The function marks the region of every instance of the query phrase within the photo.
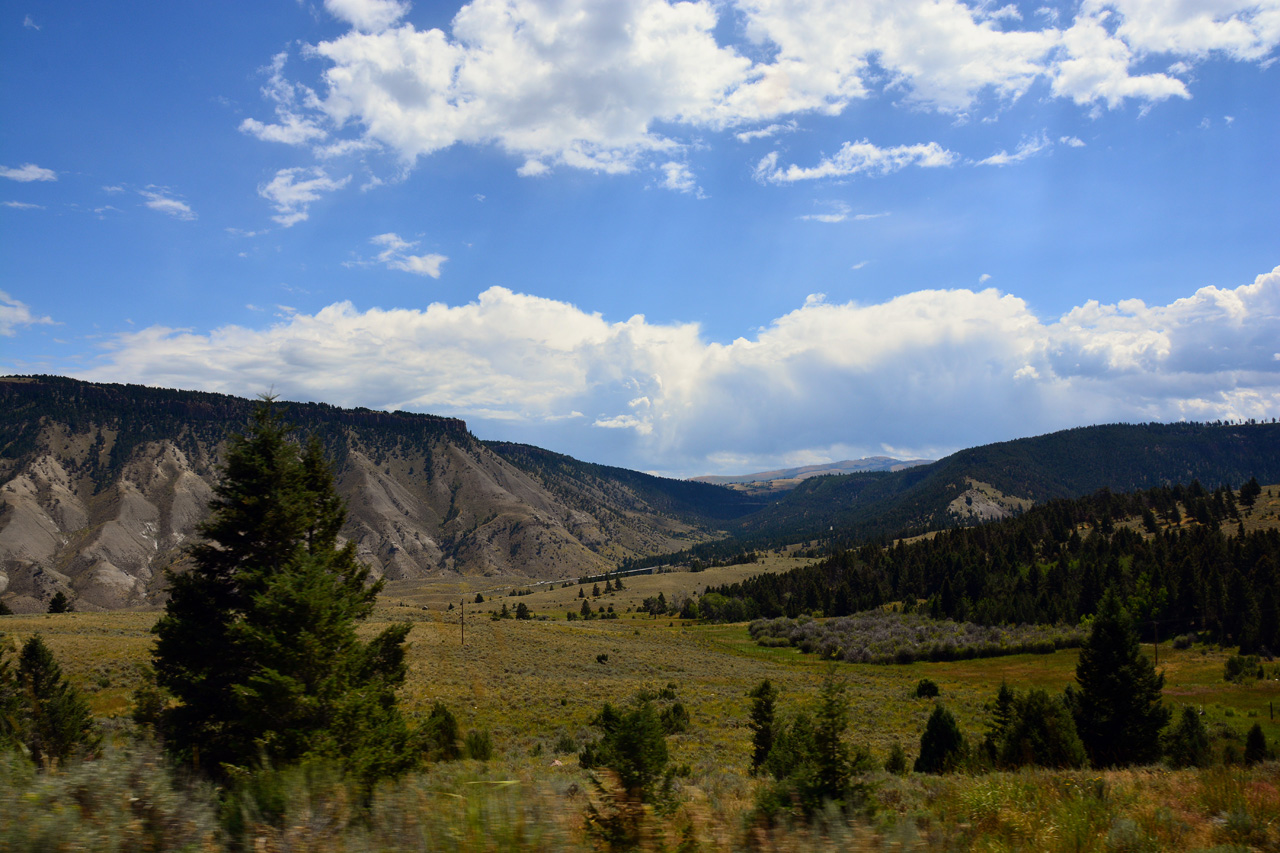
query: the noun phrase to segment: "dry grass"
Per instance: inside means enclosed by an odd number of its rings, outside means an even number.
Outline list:
[[[458,616],[433,604],[456,596],[459,580],[440,592],[421,584],[414,599],[392,591],[363,630],[373,632],[393,621],[410,621],[409,678],[402,695],[410,712],[423,712],[438,698],[454,710],[463,729],[489,729],[498,760],[439,766],[379,793],[373,825],[357,830],[344,824],[355,808],[339,791],[302,790],[293,828],[259,826],[263,850],[591,850],[580,823],[589,788],[574,755],[555,753],[564,737],[579,745],[594,733],[587,724],[604,701],[623,702],[639,690],[673,683],[692,720],[688,732],[670,738],[672,761],[690,768],[681,780],[685,805],[671,818],[654,819],[648,849],[672,849],[690,832],[707,851],[742,849],[750,833],[758,850],[942,849],[1007,850],[1192,850],[1234,843],[1272,850],[1280,843],[1280,773],[1275,765],[1253,770],[1129,771],[1102,774],[1032,772],[975,777],[877,776],[874,815],[850,822],[833,814],[815,826],[748,830],[756,783],[745,771],[749,760],[748,691],[766,677],[781,689],[783,709],[811,701],[826,670],[834,665],[849,685],[853,739],[882,761],[896,740],[913,756],[933,702],[908,696],[919,678],[931,678],[971,739],[980,738],[990,700],[1003,679],[1019,690],[1034,686],[1059,691],[1073,679],[1077,652],[894,666],[830,664],[788,648],[764,649],[751,642],[744,625],[699,626],[626,612],[617,620],[491,621],[485,608],[468,605],[465,647]],[[139,665],[147,662],[155,611],[0,617],[5,645],[39,632],[99,715],[125,714]],[[1240,739],[1253,722],[1261,722],[1270,744],[1280,741],[1280,724],[1270,718],[1269,703],[1280,701],[1280,682],[1234,685],[1221,680],[1227,652],[1197,648],[1176,652],[1167,642],[1159,649],[1169,703],[1203,705],[1210,733]],[[722,581],[715,573],[688,574],[632,578],[622,596],[673,595]],[[551,613],[568,610],[577,586],[499,602],[533,602],[542,594]]]

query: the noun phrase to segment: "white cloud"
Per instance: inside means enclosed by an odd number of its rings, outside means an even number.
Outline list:
[[[1023,139],[1012,154],[1003,150],[978,162],[977,165],[986,165],[1003,166],[1023,161],[1051,148],[1052,144],[1043,132],[1038,136]]]
[[[281,52],[273,57],[270,65],[263,70],[268,73],[268,82],[261,89],[264,99],[273,103],[278,123],[269,125],[252,118],[246,118],[241,122],[239,129],[264,141],[277,142],[290,145],[301,145],[326,139],[328,135],[327,131],[320,127],[314,117],[305,115],[299,111],[303,106],[314,107],[315,95],[305,87],[292,84],[283,77],[283,70],[288,58],[287,53]]]
[[[138,190],[139,194],[148,200],[144,202],[146,207],[184,221],[193,221],[198,217],[187,203],[171,196],[166,188],[153,186],[145,190]]]
[[[857,175],[882,176],[912,166],[932,168],[949,166],[958,160],[957,155],[943,148],[935,142],[880,148],[865,140],[856,143],[845,142],[835,155],[822,159],[817,166],[805,168],[793,164],[785,168],[778,166],[778,152],[771,152],[756,165],[755,174],[759,180],[777,183],[786,183],[804,180],[851,177]]]
[[[42,210],[46,208],[42,205],[17,201],[6,201],[2,204],[8,208],[27,210]]]
[[[30,14],[24,16],[23,27],[36,30],[41,30],[41,26],[36,23]]]
[[[830,224],[839,223],[848,219],[851,209],[848,205],[842,202],[829,203],[831,211],[827,213],[803,215],[799,218],[804,221],[813,221]]]
[[[419,245],[417,241],[406,241],[394,233],[387,233],[371,238],[370,243],[384,248],[378,255],[376,260],[391,269],[408,272],[437,279],[441,277],[441,265],[449,259],[441,254],[412,255],[407,251]]]
[[[14,298],[0,289],[0,336],[10,337],[16,334],[17,330],[21,327],[40,324],[51,325],[55,324],[51,317],[34,315],[26,304]]]
[[[740,132],[734,135],[739,141],[745,143],[759,139],[770,138],[781,133],[795,132],[798,128],[798,123],[793,120],[783,124],[776,123],[760,129]]]
[[[1054,95],[1097,110],[1136,100],[1145,105],[1191,94],[1181,75],[1209,55],[1265,64],[1280,41],[1280,0],[1211,0],[1201,3],[1160,0],[1084,0],[1068,20],[1054,9],[1038,9],[1032,22],[1023,21],[1016,6],[957,0],[705,0],[678,3],[664,0],[474,0],[460,9],[447,30],[420,30],[405,19],[410,5],[400,0],[326,0],[325,8],[352,30],[304,49],[326,65],[313,88],[283,78],[283,56],[274,58],[263,97],[275,107],[275,122],[246,118],[240,129],[265,140],[311,146],[318,156],[332,158],[368,148],[386,148],[405,165],[454,145],[496,146],[516,159],[521,176],[539,176],[562,166],[615,174],[646,167],[663,171],[706,132],[740,129],[736,137],[744,143],[795,130],[799,115],[842,113],[853,101],[889,97],[908,107],[965,117],[971,109],[994,113],[1045,81]],[[740,45],[717,42],[729,23],[746,38]],[[1181,72],[1143,73],[1152,57]]]
[[[409,11],[409,3],[398,0],[324,0],[325,7],[332,15],[349,23],[364,32],[379,32],[393,25]]]
[[[46,181],[57,181],[57,175],[55,171],[38,166],[32,163],[28,163],[16,168],[0,166],[0,177],[2,177],[21,182]]]
[[[322,193],[335,191],[345,186],[352,179],[349,175],[339,180],[331,179],[324,170],[318,168],[308,169],[299,167],[279,170],[271,181],[258,187],[258,194],[273,204],[278,214],[271,219],[287,228],[307,219],[310,204],[318,200]]]
[[[704,197],[701,189],[698,185],[695,177],[687,164],[673,161],[661,165],[662,187],[678,192],[695,195],[700,198]]]
[[[1059,143],[1066,146],[1076,148],[1085,147],[1086,143],[1077,137],[1071,136],[1064,136],[1059,138]]]
[[[579,453],[588,441],[607,442],[634,467],[699,472],[718,454],[762,460],[847,446],[875,454],[883,446],[953,447],[1095,422],[1270,417],[1280,405],[1280,267],[1236,289],[1208,287],[1166,305],[1148,306],[1134,299],[1107,306],[1088,301],[1057,319],[1040,319],[1021,298],[994,290],[922,290],[872,305],[833,304],[818,296],[750,336],[727,343],[707,342],[696,324],[654,324],[639,316],[612,322],[569,304],[493,287],[466,305],[433,304],[423,309],[359,309],[343,301],[312,314],[292,313],[265,328],[224,327],[205,333],[154,327],[117,337],[90,378],[251,394],[271,386],[287,397],[324,400],[335,404],[403,408],[466,417],[481,435],[485,424],[544,430],[556,448]],[[939,411],[983,411],[984,417],[958,422],[938,415]]]

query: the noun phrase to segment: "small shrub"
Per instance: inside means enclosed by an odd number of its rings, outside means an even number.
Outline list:
[[[906,754],[900,743],[895,742],[891,748],[889,754],[884,763],[884,768],[886,772],[896,775],[904,775],[908,769]]]
[[[1259,655],[1232,655],[1226,662],[1224,669],[1224,680],[1231,682],[1243,684],[1263,677],[1263,670],[1261,666]]]
[[[466,758],[484,762],[491,759],[493,750],[490,733],[486,730],[470,730],[464,739],[463,750]]]
[[[1194,643],[1196,637],[1192,634],[1188,633],[1179,635],[1173,640],[1173,648],[1177,650],[1185,650],[1190,648]]]
[[[915,698],[933,698],[938,696],[940,691],[936,683],[930,679],[923,678],[918,681],[913,694]]]

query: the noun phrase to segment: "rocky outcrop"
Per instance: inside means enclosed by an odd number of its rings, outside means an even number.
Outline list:
[[[228,437],[247,422],[253,402],[219,395],[100,385],[43,377],[0,380],[0,595],[15,612],[42,610],[58,590],[70,596],[79,610],[155,605],[163,600],[166,568],[179,568],[214,493],[220,455]],[[524,470],[469,434],[462,422],[425,415],[345,410],[316,405],[280,404],[301,432],[319,436],[334,465],[337,486],[348,505],[347,537],[376,575],[400,580],[442,573],[521,575],[554,579],[601,571],[627,557],[678,549],[713,536],[710,526],[650,506],[634,484],[600,484]]]

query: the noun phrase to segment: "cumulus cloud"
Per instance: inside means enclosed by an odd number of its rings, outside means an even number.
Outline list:
[[[437,279],[441,277],[441,265],[449,259],[445,256],[440,254],[413,255],[408,252],[419,244],[415,241],[406,241],[394,233],[387,233],[371,238],[370,243],[383,248],[376,260],[391,269],[408,272]]]
[[[310,169],[299,167],[279,170],[271,181],[258,187],[258,194],[274,206],[278,214],[271,219],[287,228],[308,218],[310,204],[320,199],[322,193],[335,191],[345,186],[352,179],[349,175],[339,180],[332,179],[323,169],[317,168]]]
[[[10,337],[14,335],[20,327],[40,324],[51,325],[55,322],[49,316],[38,316],[32,313],[28,306],[0,289],[0,336]]]
[[[779,152],[772,152],[760,160],[755,169],[755,174],[758,180],[776,183],[788,183],[805,180],[844,178],[859,175],[883,176],[911,166],[930,168],[950,166],[958,160],[958,156],[935,142],[881,148],[864,139],[858,143],[846,142],[836,154],[822,159],[816,166],[806,168],[793,164],[784,168],[778,165]]]
[[[349,23],[360,30],[367,32],[379,32],[393,25],[409,11],[409,3],[398,0],[325,0],[324,6],[332,15]]]
[[[326,65],[312,88],[285,80],[282,56],[273,60],[263,94],[276,113],[272,121],[247,117],[240,129],[265,140],[310,146],[328,158],[366,147],[386,148],[407,165],[457,144],[495,146],[516,158],[520,175],[538,177],[562,166],[615,174],[643,167],[663,171],[706,131],[735,130],[743,143],[794,130],[798,116],[842,113],[853,101],[890,97],[909,107],[964,117],[972,109],[997,111],[1046,81],[1052,94],[1095,110],[1192,95],[1183,77],[1206,56],[1266,64],[1280,41],[1280,0],[1217,0],[1201,4],[1142,0],[1084,0],[1069,18],[1045,7],[1025,22],[1015,6],[945,0],[704,0],[674,3],[669,0],[475,0],[462,7],[446,30],[421,30],[405,19],[410,5],[402,0],[325,0],[325,9],[352,29],[303,50]],[[742,36],[737,44],[718,41],[729,21]],[[1163,61],[1168,73],[1146,71],[1151,59]]]
[[[45,181],[57,181],[57,172],[29,162],[19,167],[15,168],[0,166],[0,177],[22,182]]]
[[[574,453],[594,435],[613,444],[612,456],[639,468],[702,473],[718,458],[781,462],[787,454],[824,454],[836,447],[883,453],[883,447],[953,447],[1093,422],[1268,417],[1280,406],[1280,271],[1279,267],[1236,289],[1206,287],[1164,306],[1129,300],[1109,305],[1087,301],[1058,318],[1041,319],[1017,296],[992,289],[922,290],[876,304],[832,304],[817,295],[752,335],[726,343],[707,341],[696,324],[654,324],[639,316],[616,322],[564,302],[492,288],[467,305],[433,304],[423,309],[359,309],[345,301],[311,314],[293,313],[264,328],[229,326],[206,332],[153,327],[114,338],[91,378],[251,394],[273,385],[283,395],[350,405],[402,408],[465,417],[480,434],[497,424],[542,429],[545,444]],[[982,412],[982,417],[959,421],[938,414],[950,411]]]
[[[188,204],[179,199],[173,197],[166,188],[151,186],[146,189],[137,191],[146,199],[144,203],[146,207],[184,221],[192,221],[196,219],[197,215]]]

